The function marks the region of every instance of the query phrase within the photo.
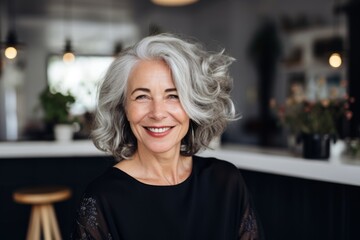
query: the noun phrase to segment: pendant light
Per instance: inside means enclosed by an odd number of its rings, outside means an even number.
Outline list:
[[[7,36],[6,42],[5,45],[5,49],[4,54],[6,58],[11,59],[12,59],[16,58],[18,50],[17,49],[17,39],[16,34],[14,30],[10,30]]]
[[[343,61],[344,53],[343,38],[339,32],[340,32],[339,20],[338,15],[338,9],[339,5],[338,0],[335,0],[334,7],[333,30],[334,31],[333,44],[332,43],[333,48],[328,60],[329,65],[334,68],[338,68],[342,65]]]
[[[8,31],[7,35],[6,40],[2,45],[3,45],[5,49],[4,54],[6,58],[11,60],[16,58],[18,54],[19,48],[22,44],[21,45],[18,41],[17,36],[15,29],[15,2],[11,1],[8,1],[7,3],[9,23]]]
[[[157,5],[164,6],[174,7],[179,6],[183,6],[193,4],[199,0],[152,0],[153,3]]]
[[[66,63],[70,63],[74,62],[76,57],[75,56],[70,38],[68,36],[69,34],[70,33],[66,33],[65,44],[63,54],[63,61]],[[64,3],[64,25],[65,25],[67,19],[69,19],[70,22],[71,20],[71,10],[68,5],[70,4],[69,2],[65,0]],[[66,29],[66,26],[63,28]]]
[[[332,53],[329,58],[329,63],[331,67],[336,68],[340,67],[342,64],[342,59],[340,54],[335,52],[336,53]]]
[[[71,63],[71,62],[75,61],[75,55],[72,49],[71,41],[70,39],[66,39],[65,44],[63,57],[63,61],[66,63]]]

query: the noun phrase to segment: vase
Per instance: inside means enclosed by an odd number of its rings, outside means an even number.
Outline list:
[[[308,159],[313,159],[326,160],[329,158],[330,154],[330,142],[331,136],[328,134],[303,134],[301,138],[303,145],[303,158]]]
[[[344,140],[337,140],[335,143],[331,144],[330,148],[330,158],[333,159],[340,159],[341,157],[344,153],[346,149],[346,144]]]
[[[73,139],[73,135],[74,129],[73,125],[69,124],[57,124],[54,126],[54,130],[55,140],[61,142],[68,142],[72,140]]]
[[[290,152],[296,156],[301,156],[302,152],[302,145],[299,140],[298,138],[299,137],[294,134],[288,134],[287,137],[287,147]]]
[[[221,146],[221,138],[220,136],[215,138],[210,142],[208,147],[211,149],[216,150],[214,149],[219,149]]]

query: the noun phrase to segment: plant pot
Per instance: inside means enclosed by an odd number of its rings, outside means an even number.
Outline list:
[[[320,159],[325,160],[329,158],[330,154],[330,142],[331,136],[328,134],[303,134],[301,138],[301,139],[303,143],[303,158],[310,159]]]
[[[221,138],[220,136],[215,138],[210,142],[208,147],[211,149],[219,149],[221,146]]]
[[[302,152],[302,144],[300,142],[299,137],[294,134],[288,134],[287,137],[287,146],[288,150],[296,156],[301,156]]]
[[[344,140],[337,140],[336,143],[331,144],[330,148],[330,158],[333,159],[340,159],[341,157],[344,153],[346,149],[346,144]]]
[[[65,141],[70,141],[74,138],[73,137],[74,128],[72,124],[56,124],[54,127],[54,136],[56,141],[67,142]]]

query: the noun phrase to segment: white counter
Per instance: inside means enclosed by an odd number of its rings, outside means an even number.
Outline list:
[[[199,154],[203,156],[211,156],[231,162],[242,169],[294,177],[337,183],[360,186],[360,163],[353,160],[341,159],[329,159],[328,161],[316,160],[308,160],[292,156],[288,153],[284,151],[273,151],[255,148],[249,148],[238,146],[232,146],[231,148],[227,147],[215,150],[208,150]],[[0,159],[11,158],[25,158],[48,157],[104,156],[106,155],[94,147],[91,141],[75,141],[66,143],[56,142],[6,142],[0,143]]]
[[[360,186],[360,165],[359,161],[351,160],[345,158],[341,159],[317,160],[312,160],[295,157],[285,153],[277,154],[265,150],[263,151],[256,151],[236,150],[221,149],[214,151],[206,151],[200,155],[205,156],[211,156],[226,160],[231,162],[239,168],[249,170],[280,175],[288,176],[321,181],[359,186]]]
[[[25,158],[48,157],[63,157],[86,156],[100,156],[105,154],[100,151],[95,147],[91,141],[87,140],[83,140],[79,141],[77,140],[69,142],[45,141],[40,141],[18,142],[4,142],[0,143],[0,158]]]

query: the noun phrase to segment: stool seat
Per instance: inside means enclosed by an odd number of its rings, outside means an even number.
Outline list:
[[[27,204],[32,205],[31,215],[27,235],[27,240],[41,240],[41,229],[45,240],[61,240],[61,236],[58,225],[54,208],[53,203],[65,200],[71,197],[71,191],[69,188],[61,186],[43,186],[41,187],[34,187],[24,188],[16,190],[13,194],[13,198],[15,202],[22,204]]]
[[[71,192],[69,188],[58,186],[45,186],[41,187],[37,187],[25,188],[17,190],[14,192],[13,197],[16,202],[24,204],[41,204],[52,203],[62,201],[67,199],[71,197]]]

